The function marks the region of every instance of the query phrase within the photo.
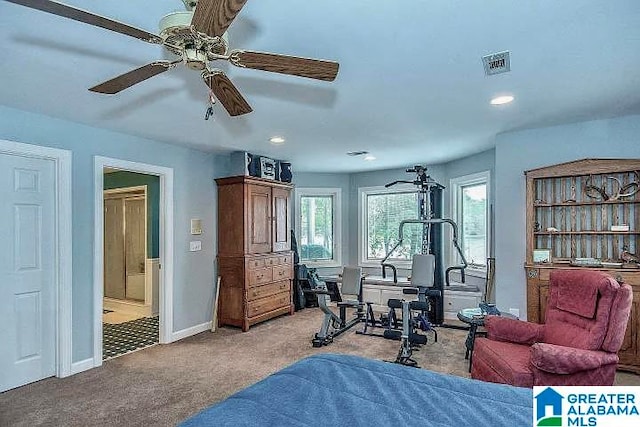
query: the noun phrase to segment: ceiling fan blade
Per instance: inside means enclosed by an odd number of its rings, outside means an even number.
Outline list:
[[[232,64],[236,66],[298,76],[327,81],[333,81],[336,77],[338,72],[339,66],[337,62],[275,54],[250,51],[240,50],[235,50],[231,52],[229,59]]]
[[[215,96],[225,108],[231,116],[236,116],[246,114],[253,111],[251,107],[243,97],[238,90],[224,73],[219,70],[215,70],[207,74],[203,74],[203,78],[208,87],[212,90]]]
[[[175,63],[167,61],[157,61],[128,72],[112,79],[97,85],[89,89],[89,91],[106,94],[115,94],[134,85],[170,69]]]
[[[67,18],[88,24],[104,28],[115,32],[133,37],[151,43],[162,44],[163,40],[159,36],[137,28],[79,9],[57,2],[49,0],[7,0],[7,1]]]
[[[192,19],[192,25],[197,31],[213,37],[222,36],[223,34],[233,21],[244,5],[248,0],[199,0]]]

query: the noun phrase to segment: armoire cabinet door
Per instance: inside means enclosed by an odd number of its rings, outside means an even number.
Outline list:
[[[249,253],[267,253],[272,251],[272,206],[271,202],[272,196],[272,191],[270,187],[259,185],[250,184],[248,187],[248,219],[247,248]]]
[[[276,252],[283,251],[291,249],[291,236],[290,211],[289,207],[290,199],[290,190],[278,188],[272,188],[273,212],[273,233],[272,237],[273,241],[273,251]]]

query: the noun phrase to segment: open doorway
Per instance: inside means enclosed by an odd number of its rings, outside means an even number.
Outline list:
[[[94,332],[94,366],[99,366],[106,360],[159,343],[171,342],[172,274],[172,247],[166,243],[172,241],[172,186],[173,180],[172,169],[156,166],[111,159],[96,157],[96,195],[94,289],[95,315]]]
[[[104,223],[103,324],[103,361],[115,357],[159,343],[159,258],[159,176],[126,171],[105,167],[103,182]]]

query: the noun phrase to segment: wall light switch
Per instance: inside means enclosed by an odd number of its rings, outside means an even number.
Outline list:
[[[190,224],[190,233],[193,235],[198,235],[202,234],[202,230],[201,221],[200,219],[191,219]]]
[[[190,244],[189,250],[193,252],[194,251],[200,251],[201,249],[201,241],[191,241]]]

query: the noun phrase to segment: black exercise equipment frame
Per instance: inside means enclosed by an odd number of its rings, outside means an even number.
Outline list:
[[[312,347],[320,347],[331,344],[335,338],[348,330],[363,320],[364,310],[363,312],[364,303],[361,301],[362,297],[362,279],[361,277],[360,290],[357,304],[350,302],[343,302],[338,288],[336,284],[329,281],[324,283],[324,288],[304,289],[305,295],[312,295],[317,297],[318,307],[322,310],[325,315],[320,331],[313,336],[312,343]],[[328,295],[332,301],[335,297],[339,310],[339,315],[337,315],[327,306],[326,301]],[[354,319],[349,320],[345,319],[347,318],[346,308],[355,308],[356,310]],[[333,289],[329,290],[329,283],[333,284]]]
[[[403,180],[396,180],[384,186],[388,188],[400,183],[406,183],[414,185],[418,188],[418,219],[413,219],[401,221],[399,227],[399,240],[393,248],[387,252],[386,256],[381,260],[382,276],[386,278],[386,268],[391,268],[394,274],[394,283],[397,283],[396,267],[389,263],[387,261],[396,249],[403,243],[404,235],[403,227],[407,224],[423,224],[423,235],[421,251],[424,254],[433,254],[435,258],[434,283],[433,288],[440,291],[440,297],[429,297],[434,309],[429,314],[431,323],[437,326],[454,327],[456,326],[444,325],[444,288],[450,284],[449,276],[452,270],[459,270],[461,274],[461,281],[465,283],[465,270],[468,264],[464,255],[458,243],[458,230],[457,225],[453,220],[441,218],[442,214],[442,191],[445,187],[438,183],[427,174],[427,167],[417,165],[412,168],[405,169],[407,173],[415,173],[416,177],[413,181]],[[453,243],[461,259],[461,265],[447,267],[443,274],[442,237],[443,232],[442,227],[432,227],[432,225],[441,225],[445,223],[451,225],[453,232]]]

